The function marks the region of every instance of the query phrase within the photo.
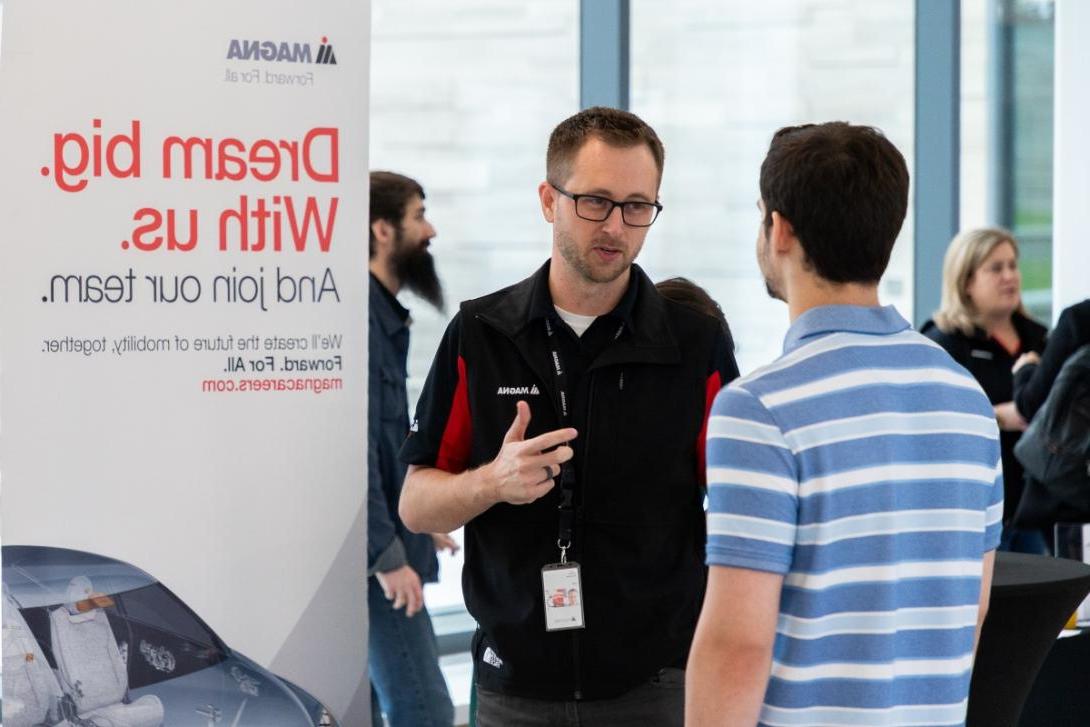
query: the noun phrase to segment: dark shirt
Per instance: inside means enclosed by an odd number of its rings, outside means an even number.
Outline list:
[[[1011,318],[1020,340],[1020,349],[1012,353],[979,327],[969,336],[957,330],[948,333],[942,332],[932,320],[926,321],[920,332],[936,342],[973,375],[993,405],[1013,401],[1013,380],[1012,367],[1018,356],[1029,351],[1039,352],[1043,349],[1047,330],[1044,326],[1016,312]],[[1014,431],[1000,431],[1000,439],[1005,487],[1004,517],[1007,521],[1016,511],[1024,487],[1022,466],[1015,457],[1013,450],[1022,433]]]
[[[438,562],[430,534],[413,534],[402,523],[398,514],[398,503],[407,468],[399,459],[398,452],[409,430],[406,382],[409,339],[409,312],[372,274],[370,278],[369,310],[368,489],[368,574],[393,571],[408,563],[426,583],[438,579]]]
[[[1062,312],[1055,327],[1050,335],[1039,365],[1028,364],[1019,370],[1014,379],[1014,400],[1022,416],[1029,421],[1043,404],[1060,370],[1070,355],[1082,346],[1090,343],[1090,298],[1069,307]]]
[[[717,391],[738,373],[725,330],[713,318],[663,298],[637,265],[622,300],[578,337],[562,322],[549,295],[547,262],[531,278],[480,299],[464,302],[448,328],[418,403],[416,423],[400,454],[404,461],[457,473],[491,461],[501,447],[520,399],[531,408],[527,439],[565,425],[563,400],[571,406],[571,423],[578,431],[568,472],[574,497],[574,523],[567,557],[581,565],[586,629],[546,633],[541,568],[559,558],[561,484],[530,504],[498,503],[466,523],[463,589],[466,606],[479,625],[473,648],[478,687],[507,694],[543,699],[602,699],[615,697],[652,678],[661,668],[685,665],[707,578],[704,563],[703,461],[707,412]]]
[[[566,376],[566,388],[572,404],[571,421],[563,426],[572,426],[578,431],[586,431],[590,401],[590,392],[585,374],[595,360],[619,334],[623,326],[632,324],[631,316],[638,287],[630,284],[621,299],[611,312],[597,317],[580,337],[559,316],[553,303],[547,286],[536,287],[531,297],[529,308],[531,318],[544,320],[548,318],[556,325],[557,335],[554,339]],[[586,438],[578,437],[568,444],[573,448],[573,462],[583,462]],[[575,500],[577,506],[581,501],[581,485],[576,481]]]

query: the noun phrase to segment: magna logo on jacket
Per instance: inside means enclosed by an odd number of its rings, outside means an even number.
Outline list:
[[[337,63],[332,44],[328,42],[328,38],[323,35],[315,58],[312,54],[312,46],[308,43],[231,39],[227,54],[227,60],[257,60],[335,65]]]
[[[497,395],[539,395],[540,392],[538,386],[536,385],[518,387],[502,386],[498,387]]]

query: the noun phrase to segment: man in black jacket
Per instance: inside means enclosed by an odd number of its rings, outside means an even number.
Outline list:
[[[409,429],[406,383],[410,314],[395,297],[403,286],[441,309],[442,291],[428,247],[435,231],[425,216],[424,193],[417,181],[392,172],[373,172],[370,177],[368,475],[368,551],[369,663],[372,687],[372,722],[381,726],[380,704],[391,727],[451,727],[454,712],[438,662],[436,640],[424,601],[422,583],[438,580],[437,548],[456,548],[447,534],[415,534],[407,530],[396,512],[406,468],[398,459],[397,452]]]
[[[529,279],[463,305],[447,330],[426,383],[402,457],[410,466],[399,509],[408,527],[418,531],[447,531],[466,525],[463,585],[467,607],[480,626],[474,642],[479,727],[580,724],[611,725],[683,724],[683,670],[704,591],[703,455],[707,410],[718,389],[738,374],[729,339],[715,319],[664,299],[634,261],[657,214],[664,150],[655,132],[634,114],[594,107],[563,121],[550,136],[545,180],[538,189],[543,216],[553,227],[552,257]]]

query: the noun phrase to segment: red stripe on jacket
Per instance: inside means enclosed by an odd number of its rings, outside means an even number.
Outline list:
[[[453,473],[459,473],[465,470],[468,464],[470,451],[472,430],[468,400],[466,366],[463,356],[459,356],[457,361],[458,381],[453,397],[452,406],[442,437],[435,465],[439,469]]]
[[[703,487],[706,483],[706,436],[712,406],[716,396],[722,387],[722,382],[720,374],[717,370],[709,376],[706,382],[706,402],[703,423],[698,436],[696,448],[697,452],[698,481]]]

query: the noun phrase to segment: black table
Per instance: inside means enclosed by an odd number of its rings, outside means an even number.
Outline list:
[[[971,727],[1016,727],[1024,704],[1044,661],[1067,620],[1090,591],[1090,566],[1073,560],[1013,553],[997,553],[989,611],[982,630],[970,690],[967,724]]]
[[[1019,727],[1086,727],[1090,722],[1090,631],[1083,631],[1077,635],[1058,639],[1050,651],[1026,700],[1019,723]]]

